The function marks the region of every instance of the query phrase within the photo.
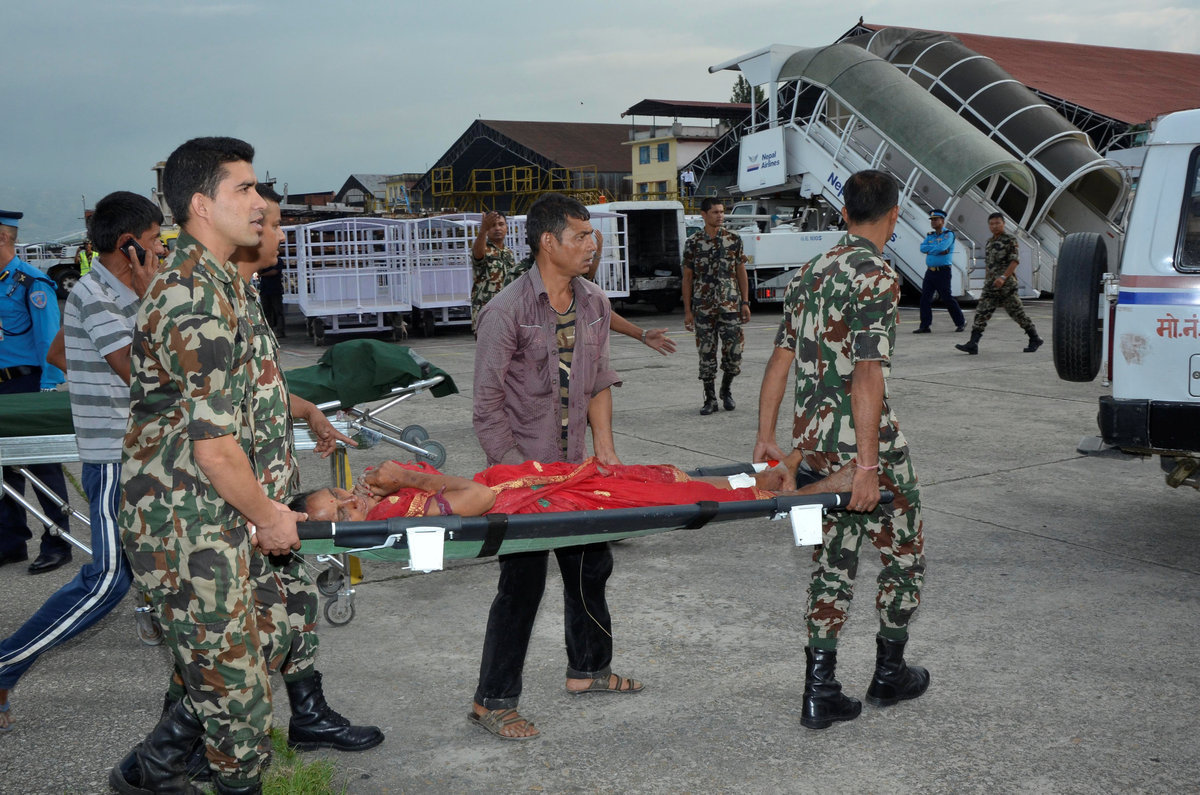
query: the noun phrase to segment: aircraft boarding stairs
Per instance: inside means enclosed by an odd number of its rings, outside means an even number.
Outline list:
[[[978,297],[984,282],[984,247],[989,236],[987,215],[999,211],[1007,217],[1006,230],[1017,238],[1021,253],[1017,276],[1024,298],[1053,290],[1055,265],[1061,240],[1071,231],[1100,231],[1112,238],[1127,189],[1122,176],[1089,147],[1086,137],[989,60],[984,64],[960,43],[895,29],[891,37],[810,49],[774,44],[709,69],[740,69],[752,85],[766,85],[769,106],[760,123],[740,132],[738,190],[749,196],[796,194],[808,198],[818,196],[840,210],[842,186],[853,172],[871,167],[892,174],[901,185],[899,222],[885,253],[905,279],[919,285],[925,272],[925,256],[918,248],[929,230],[929,210],[943,208],[958,241],[953,261],[952,286],[957,294]],[[1028,119],[1017,127],[1012,119]]]

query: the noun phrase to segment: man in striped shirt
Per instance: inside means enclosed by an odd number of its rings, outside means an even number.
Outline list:
[[[67,300],[62,331],[49,350],[48,361],[67,371],[71,406],[82,470],[82,478],[91,514],[92,558],[71,581],[50,597],[21,628],[0,643],[0,732],[12,729],[7,694],[39,655],[92,626],[124,598],[131,582],[131,572],[122,550],[116,519],[120,501],[120,478],[122,441],[129,415],[130,347],[137,308],[166,251],[159,237],[163,215],[157,206],[146,198],[123,190],[100,199],[89,222],[89,234],[100,253],[95,267],[80,279]]]

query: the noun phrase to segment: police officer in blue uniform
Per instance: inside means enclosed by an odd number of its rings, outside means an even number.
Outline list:
[[[65,379],[61,370],[46,363],[46,354],[61,324],[55,283],[16,255],[17,229],[22,213],[0,210],[0,394],[31,392],[53,388]],[[0,565],[23,561],[28,557],[26,542],[33,537],[27,526],[25,509],[11,497],[5,496],[0,501]],[[71,559],[71,547],[66,541],[46,530],[42,534],[40,553],[29,567],[31,573],[44,573],[58,568]],[[27,465],[28,470],[66,502],[67,494],[62,467],[58,464]],[[64,529],[68,528],[68,514],[39,492],[38,499],[46,515]],[[5,483],[24,493],[25,480],[14,467],[5,466],[2,471]]]
[[[912,333],[931,333],[932,316],[932,304],[936,292],[946,306],[957,332],[965,330],[965,318],[951,290],[951,266],[956,237],[954,232],[945,228],[946,212],[940,209],[931,211],[930,220],[932,230],[921,244],[919,249],[927,256],[927,269],[923,281],[920,305],[920,325]]]

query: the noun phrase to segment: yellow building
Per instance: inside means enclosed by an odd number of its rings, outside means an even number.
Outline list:
[[[749,105],[737,103],[671,101],[667,100],[644,100],[623,113],[622,116],[647,115],[653,117],[649,126],[633,127],[625,144],[631,151],[631,194],[634,199],[655,200],[688,199],[681,181],[681,173],[691,170],[696,180],[695,196],[712,194],[723,186],[704,184],[703,170],[692,169],[692,162],[735,123],[745,118],[749,112]],[[708,124],[684,125],[679,118],[706,120]],[[670,123],[660,124],[657,119],[660,115],[673,117]]]

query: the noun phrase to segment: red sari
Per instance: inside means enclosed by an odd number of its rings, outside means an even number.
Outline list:
[[[489,487],[497,496],[490,513],[523,514],[689,504],[704,501],[745,501],[771,498],[772,494],[754,487],[735,489],[722,489],[708,483],[691,480],[684,472],[670,465],[600,465],[593,456],[581,464],[525,462],[518,465],[495,465],[475,475],[473,480]],[[385,498],[368,513],[368,520],[425,515],[425,505],[434,494],[413,489],[403,489]],[[433,473],[438,471],[423,462],[399,465],[409,469]]]

